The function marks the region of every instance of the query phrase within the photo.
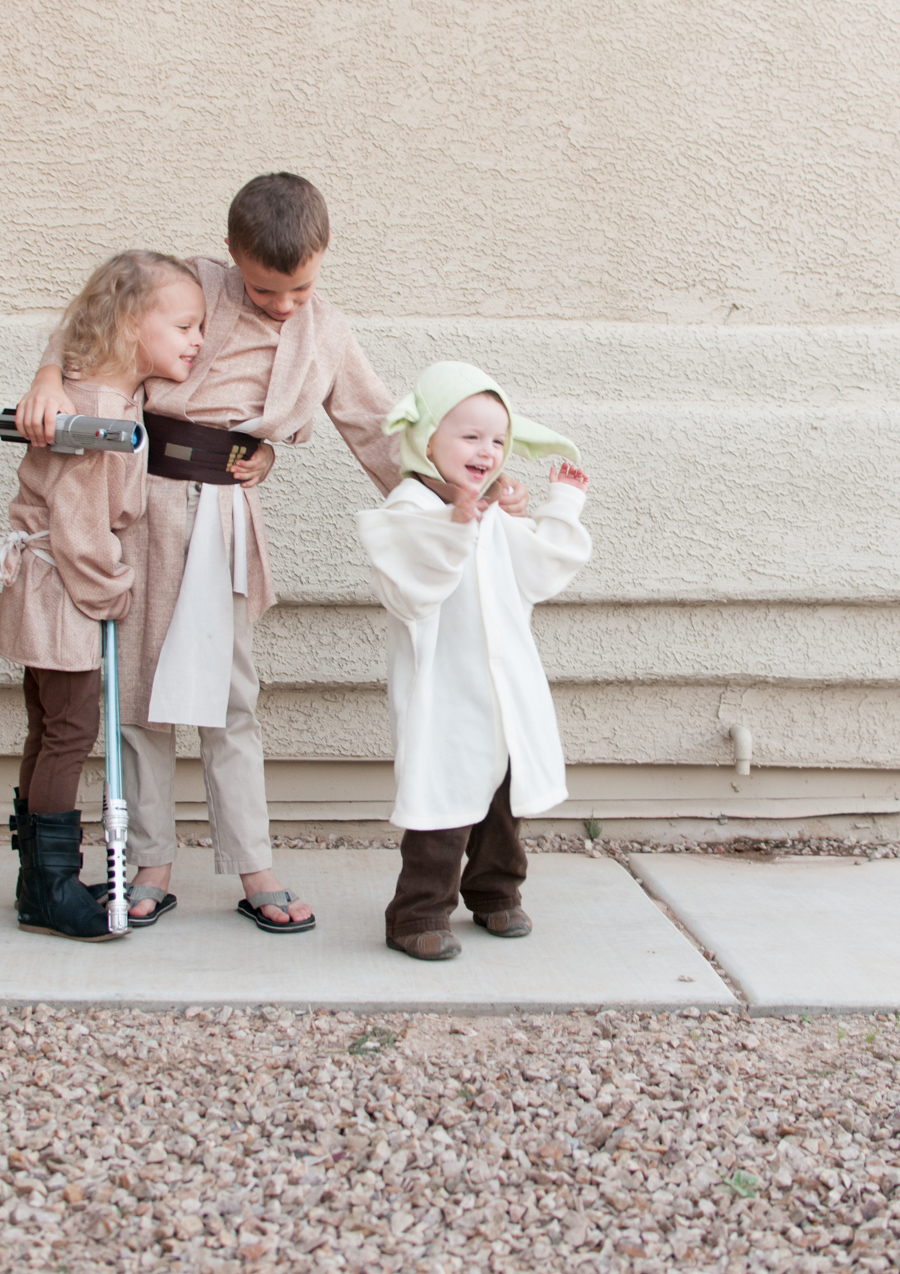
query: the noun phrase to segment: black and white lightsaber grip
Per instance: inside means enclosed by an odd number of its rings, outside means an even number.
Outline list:
[[[81,454],[90,450],[113,451],[128,453],[139,453],[146,445],[146,432],[143,425],[134,421],[59,414],[56,421],[55,440],[50,449],[60,454]],[[28,442],[15,427],[15,409],[4,409],[0,414],[0,441]]]
[[[124,934],[128,928],[128,907],[125,891],[126,853],[128,818],[127,807],[123,793],[118,673],[117,634],[115,621],[102,622],[104,667],[104,722],[106,767],[103,803],[103,823],[107,852],[108,894],[108,927],[111,934]]]

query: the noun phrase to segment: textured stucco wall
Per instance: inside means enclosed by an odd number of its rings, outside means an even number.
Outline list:
[[[10,403],[24,389],[57,311],[97,260],[126,245],[221,254],[228,198],[252,174],[284,166],[308,174],[327,193],[335,229],[321,288],[348,311],[374,364],[398,395],[433,358],[462,357],[489,367],[525,410],[576,437],[594,478],[587,515],[596,556],[560,603],[538,609],[535,631],[551,678],[569,760],[587,767],[632,766],[651,791],[660,768],[729,766],[731,723],[750,726],[759,767],[895,771],[900,765],[900,73],[900,9],[871,0],[683,0],[499,0],[486,6],[442,0],[322,0],[237,4],[232,0],[85,0],[74,9],[43,0],[2,16],[8,68],[0,88],[4,198],[0,206],[0,394]],[[371,487],[324,417],[310,448],[284,449],[264,494],[280,602],[256,634],[268,757],[385,760],[391,754],[384,694],[383,618],[372,602],[352,515],[374,499]],[[0,669],[0,755],[21,747],[23,720],[16,671]],[[12,492],[15,451],[0,451],[0,503]],[[544,474],[519,467],[539,498]],[[197,754],[187,732],[180,751]]]
[[[441,354],[472,358],[491,367],[527,412],[560,424],[579,440],[595,479],[585,516],[595,540],[595,559],[561,600],[537,610],[534,628],[554,690],[569,761],[585,764],[726,765],[733,755],[727,729],[742,723],[754,732],[754,762],[762,766],[898,767],[900,758],[900,333],[896,327],[733,328],[455,320],[356,321],[360,337],[394,389],[401,393],[424,362]],[[372,503],[375,493],[324,417],[309,448],[280,448],[277,468],[263,490],[281,604],[259,624],[256,642],[267,753],[271,758],[387,758],[391,754],[384,697],[384,618],[368,590],[365,564],[354,534],[354,510]],[[17,371],[42,337],[43,319],[0,321],[0,391],[14,398]],[[12,688],[1,707],[0,750],[16,750],[23,722]],[[0,450],[0,499],[13,489],[16,450]],[[543,465],[519,467],[539,495],[544,483]],[[11,668],[0,675],[11,687],[18,675]],[[194,754],[197,744],[185,736],[183,751]]]
[[[872,322],[900,318],[900,93],[900,10],[872,0],[506,0],[482,4],[448,0],[251,0],[83,0],[75,6],[36,0],[4,9],[5,72],[0,90],[4,183],[0,309],[21,311],[58,305],[94,261],[112,248],[139,244],[183,252],[220,247],[229,195],[254,172],[284,166],[307,173],[324,188],[334,213],[335,241],[326,274],[328,292],[357,314],[569,317],[678,322]]]
[[[683,328],[504,320],[478,323],[459,320],[357,323],[362,344],[397,395],[411,386],[419,368],[438,357],[462,357],[484,365],[503,382],[522,411],[560,427],[578,441],[595,483],[585,516],[595,541],[595,555],[566,595],[586,602],[717,601],[887,602],[900,599],[900,328]],[[308,448],[280,448],[278,465],[261,492],[271,530],[278,596],[287,603],[369,601],[366,562],[355,535],[354,512],[373,503],[374,490],[324,414]],[[12,400],[27,385],[29,360],[45,329],[44,320],[11,318],[0,322],[0,389]],[[517,465],[538,499],[546,486],[545,466]],[[0,475],[0,495],[9,489],[11,457],[0,455]]]

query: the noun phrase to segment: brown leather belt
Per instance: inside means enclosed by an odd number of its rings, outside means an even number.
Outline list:
[[[237,482],[231,471],[235,463],[254,454],[260,445],[260,440],[248,434],[220,429],[145,412],[144,423],[148,437],[148,473],[170,479],[231,486]]]

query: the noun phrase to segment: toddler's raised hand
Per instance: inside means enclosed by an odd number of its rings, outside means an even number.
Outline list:
[[[475,492],[459,486],[454,501],[451,519],[454,523],[467,524],[473,520],[480,521],[487,505],[486,501]]]
[[[558,473],[555,467],[551,466],[549,478],[551,483],[559,482],[576,488],[585,492],[589,484],[589,477],[583,470],[567,461],[563,461],[560,465]]]

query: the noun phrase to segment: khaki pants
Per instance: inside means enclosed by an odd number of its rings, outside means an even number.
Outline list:
[[[234,653],[225,728],[199,727],[199,733],[216,874],[250,873],[272,866],[265,784],[262,736],[255,712],[260,687],[252,656],[252,625],[248,616],[247,598],[234,593]],[[128,859],[137,866],[160,866],[176,858],[175,797],[175,735],[130,725],[122,727],[123,780],[129,816]],[[185,547],[189,543],[199,497],[199,486],[189,485]]]
[[[234,595],[235,644],[225,728],[199,727],[199,732],[216,874],[249,873],[272,866],[267,810],[261,729],[255,715],[259,685],[252,659],[252,625],[248,618],[246,597]],[[128,859],[139,866],[156,866],[172,862],[176,855],[175,799],[175,735],[132,726],[122,726],[123,778],[129,816]]]
[[[526,879],[527,857],[518,835],[519,820],[512,815],[510,808],[510,770],[494,796],[487,816],[476,826],[430,831],[406,830],[401,841],[402,869],[397,883],[395,896],[386,910],[386,936],[396,939],[415,933],[450,929],[449,919],[458,902],[460,891],[467,909],[480,914],[517,907],[521,902],[519,887]],[[460,878],[463,854],[468,860]]]

